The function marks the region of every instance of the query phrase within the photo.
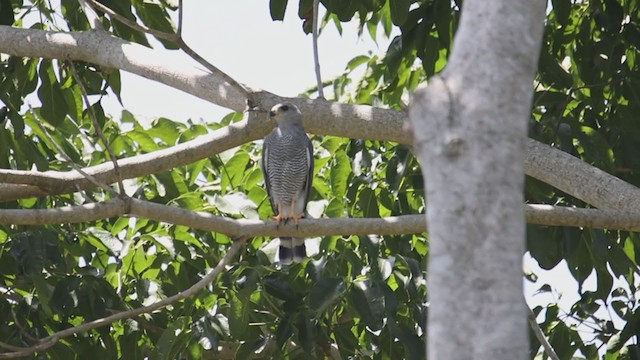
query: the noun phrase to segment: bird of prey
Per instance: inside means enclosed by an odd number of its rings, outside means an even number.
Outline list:
[[[314,165],[313,146],[303,127],[301,111],[292,103],[283,103],[274,106],[270,112],[270,116],[277,121],[277,127],[264,139],[262,157],[262,167],[267,193],[278,224],[292,220],[297,224],[299,220],[304,217],[312,183]],[[295,261],[302,261],[306,256],[304,238],[286,237],[280,237],[279,259],[282,264],[289,264]]]

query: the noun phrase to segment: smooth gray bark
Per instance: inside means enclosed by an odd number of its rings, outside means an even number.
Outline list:
[[[542,35],[545,1],[481,0],[466,0],[448,66],[442,74],[431,80],[428,87],[417,92],[411,106],[410,117],[414,132],[416,149],[425,177],[427,193],[427,219],[430,232],[430,248],[428,270],[429,310],[427,350],[430,359],[526,359],[528,352],[526,309],[522,293],[522,255],[524,251],[525,219],[522,205],[523,199],[525,149],[534,78]]]

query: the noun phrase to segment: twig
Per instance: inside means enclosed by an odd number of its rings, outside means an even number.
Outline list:
[[[237,89],[246,99],[252,103],[256,103],[252,92],[248,90],[245,86],[241,84],[231,77],[210,63],[201,56],[187,45],[185,41],[180,37],[177,42],[178,46],[193,59],[202,65],[208,70],[213,73],[222,78],[228,83]]]
[[[318,28],[319,6],[319,0],[314,0],[313,5],[313,20],[312,24],[313,52],[315,68],[315,73],[317,82],[318,90],[318,98],[324,98],[322,79],[321,75],[319,59],[318,44]]]
[[[202,65],[213,74],[222,78],[229,84],[235,88],[248,100],[254,101],[252,93],[247,88],[203,58],[187,45],[181,36],[182,27],[181,22],[182,10],[180,10],[179,19],[179,29],[178,34],[168,33],[150,28],[144,25],[139,24],[124,17],[102,4],[94,0],[85,0],[92,6],[109,15],[114,19],[135,30],[153,35],[158,38],[172,42],[179,46],[179,48],[189,55],[189,56]]]
[[[117,13],[108,7],[94,0],[86,0],[90,6],[103,12],[107,14],[119,22],[131,28],[131,29],[150,34],[160,39],[161,39],[173,42],[177,42],[178,36],[172,33],[168,33],[150,28],[142,24],[132,21],[121,15]]]
[[[24,348],[17,348],[11,352],[5,353],[0,353],[0,359],[17,358],[27,356],[37,352],[45,350],[50,347],[56,344],[59,338],[47,338],[48,340],[42,342],[36,345],[30,347]]]
[[[176,35],[179,37],[177,38],[182,38],[183,18],[183,1],[181,0],[179,0],[178,17],[178,24],[176,32]]]
[[[536,320],[536,317],[532,310],[527,306],[528,312],[529,312],[528,319],[530,326],[536,337],[540,343],[543,347],[548,356],[553,360],[560,360],[560,359],[553,348],[550,344]]]
[[[121,196],[126,196],[125,188],[123,184],[122,178],[117,158],[112,149],[106,137],[103,132],[91,105],[84,85],[75,68],[73,61],[67,60],[68,67],[70,68],[72,76],[79,87],[84,101],[86,105],[89,116],[93,123],[96,132],[106,149],[113,164],[117,179]]]
[[[101,22],[99,17],[93,8],[87,4],[85,0],[78,0],[79,3],[92,29],[102,31],[104,31],[104,28]]]
[[[27,332],[24,326],[18,319],[14,310],[12,307],[11,311],[14,322],[18,328],[22,336],[23,336],[31,341],[36,342],[39,340]]]
[[[72,168],[88,180],[95,185],[116,196],[119,194],[107,185],[99,181],[93,176],[87,173],[74,162],[55,141],[48,132],[42,123],[37,113],[33,109],[29,104],[29,109],[33,116],[36,123],[46,137],[56,149],[58,152]]]
[[[151,312],[175,303],[181,300],[194,295],[212,282],[224,271],[226,267],[237,254],[248,238],[244,237],[235,240],[225,255],[211,271],[200,280],[186,290],[164,299],[153,304],[126,311],[121,312],[99,319],[57,332],[45,338],[41,339],[41,343],[33,347],[19,348],[13,352],[7,353],[0,353],[0,358],[14,358],[28,355],[38,351],[42,351],[52,346],[61,339],[72,335],[84,332],[113,323],[117,321],[136,317],[142,314]]]
[[[17,346],[13,345],[0,341],[0,347],[8,350],[15,351],[22,351],[24,348]]]

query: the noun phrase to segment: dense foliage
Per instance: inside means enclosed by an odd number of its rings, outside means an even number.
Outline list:
[[[160,311],[66,338],[35,358],[200,358],[219,345],[232,345],[240,359],[265,346],[274,356],[292,358],[324,357],[335,343],[343,358],[423,358],[427,308],[426,259],[428,249],[427,234],[383,237],[363,236],[311,238],[307,246],[314,254],[309,260],[282,270],[272,266],[276,244],[269,238],[251,238],[238,260],[205,291]],[[38,227],[4,226],[0,229],[0,340],[16,346],[31,346],[34,339],[123,310],[138,307],[187,289],[224,255],[232,239],[224,235],[138,218],[121,217],[82,224]],[[553,145],[631,183],[640,185],[638,152],[640,129],[636,123],[640,91],[640,67],[636,60],[640,44],[640,9],[636,0],[554,1],[550,3],[531,119],[531,137]],[[145,127],[126,110],[119,120],[107,117],[100,102],[108,90],[120,96],[119,71],[83,63],[4,56],[0,57],[0,117],[0,164],[1,168],[72,171],[37,123],[40,118],[56,143],[81,168],[110,161],[91,120],[71,68],[76,70],[91,99],[91,109],[119,159],[169,147],[241,120],[242,113],[204,123],[184,123],[161,117]],[[577,358],[640,359],[637,335],[640,318],[637,283],[640,238],[633,233],[587,229],[529,226],[528,250],[543,269],[551,269],[564,260],[579,285],[595,272],[598,282],[596,291],[579,290],[581,298],[567,313],[553,305],[535,308],[543,330],[562,359]],[[323,25],[340,27],[343,21],[359,21],[363,36],[391,35],[394,27],[400,30],[383,56],[361,55],[347,63],[345,73],[332,82],[333,100],[404,109],[410,92],[444,68],[458,23],[462,1],[432,0],[322,0],[327,12]],[[407,147],[385,142],[315,135],[316,169],[309,212],[316,217],[378,217],[425,212],[423,181],[418,164]],[[271,212],[262,183],[259,144],[249,143],[229,152],[168,171],[127,181],[128,193],[140,199],[233,217],[268,218]],[[0,24],[57,30],[89,30],[89,23],[76,0],[63,0],[58,8],[45,1],[8,0],[0,3]],[[128,18],[155,29],[171,32],[176,28],[169,15],[177,9],[173,1],[103,0],[103,4]],[[87,192],[5,202],[3,208],[47,208],[104,200],[114,196],[98,188]],[[527,179],[527,199],[533,203],[588,205],[535,180]],[[285,6],[298,6],[302,31],[310,32],[312,1],[271,0],[269,10],[274,20],[283,19]],[[124,39],[149,46],[146,36],[100,13],[104,29]],[[24,105],[27,96],[37,96],[42,105],[32,111]],[[27,13],[38,14],[35,25],[22,21]],[[531,357],[540,352],[538,341],[532,337]],[[365,68],[364,76],[354,79],[353,70]],[[165,41],[163,45],[172,50],[177,46]],[[539,291],[552,291],[547,284]]]

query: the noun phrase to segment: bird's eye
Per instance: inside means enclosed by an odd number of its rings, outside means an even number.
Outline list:
[[[287,111],[289,110],[289,106],[285,105],[282,105],[280,108],[281,110],[286,112]]]

